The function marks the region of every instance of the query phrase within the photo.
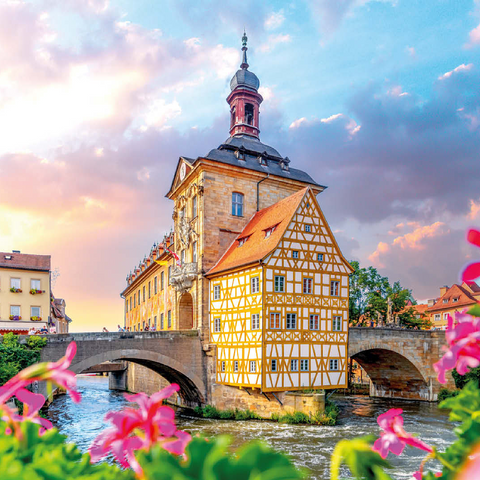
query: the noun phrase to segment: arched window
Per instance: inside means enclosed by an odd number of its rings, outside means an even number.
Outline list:
[[[245,106],[245,123],[251,125],[253,125],[254,113],[254,108],[252,104],[248,103],[246,103]]]
[[[235,105],[231,110],[231,127],[233,127],[235,125],[236,121],[236,110]]]
[[[232,215],[235,216],[243,216],[243,205],[244,195],[240,193],[236,192],[232,192]]]

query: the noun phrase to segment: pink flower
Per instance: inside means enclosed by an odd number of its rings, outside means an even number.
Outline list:
[[[13,428],[16,434],[20,435],[19,423],[25,420],[29,420],[40,425],[45,428],[51,428],[52,424],[49,421],[37,416],[38,412],[45,402],[43,395],[33,393],[24,388],[36,381],[44,381],[51,382],[58,386],[67,389],[75,402],[79,402],[81,397],[79,393],[75,390],[76,382],[76,378],[75,374],[67,369],[76,353],[76,346],[75,342],[71,342],[67,348],[66,355],[56,362],[45,362],[32,365],[21,371],[7,382],[4,386],[0,387],[0,407],[1,419],[8,422]],[[24,412],[23,416],[18,415],[4,404],[15,395],[24,405]]]
[[[177,455],[183,455],[187,444],[191,440],[191,436],[185,432],[177,430],[174,420],[174,410],[162,404],[164,400],[179,390],[179,385],[172,384],[149,397],[143,393],[124,396],[128,401],[138,403],[138,409],[127,408],[120,412],[110,412],[105,416],[105,420],[109,421],[114,425],[100,434],[94,441],[89,449],[92,463],[96,462],[111,452],[122,467],[131,467],[138,475],[142,476],[142,470],[133,452],[140,449],[149,450],[153,444],[159,444],[166,450]]]
[[[457,313],[456,318],[459,322],[454,328],[452,316],[448,316],[448,323],[446,333],[446,339],[449,347],[446,351],[445,355],[436,363],[433,366],[438,375],[438,381],[443,384],[446,383],[445,372],[456,368],[459,374],[463,375],[469,371],[469,368],[474,368],[480,365],[480,317],[473,317],[464,313]]]
[[[462,274],[462,281],[467,283],[475,281],[476,279],[480,277],[480,262],[472,263],[465,268]],[[467,234],[467,241],[475,246],[480,247],[480,231],[474,229],[470,229]]]
[[[455,480],[471,480],[475,479],[480,478],[480,446],[477,445],[468,457],[460,470],[460,472],[455,478]]]
[[[403,419],[401,416],[403,409],[390,409],[389,411],[379,416],[377,420],[378,424],[383,430],[380,438],[375,441],[373,448],[373,450],[379,453],[381,457],[385,459],[388,455],[389,451],[396,455],[400,455],[403,452],[405,445],[409,445],[431,453],[433,450],[430,446],[408,434],[403,428]]]

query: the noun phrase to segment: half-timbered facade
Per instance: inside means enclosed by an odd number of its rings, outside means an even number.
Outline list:
[[[343,257],[311,189],[306,188],[275,204],[256,213],[219,261],[207,274],[210,281],[210,315],[211,341],[217,345],[216,382],[228,385],[259,388],[263,391],[297,390],[315,388],[338,388],[347,384],[348,296],[348,276],[352,269]]]

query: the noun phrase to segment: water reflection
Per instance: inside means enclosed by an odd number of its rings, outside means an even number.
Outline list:
[[[328,479],[329,459],[335,445],[341,439],[370,434],[378,435],[376,417],[390,408],[403,408],[405,415],[405,429],[409,432],[421,434],[422,440],[443,450],[454,437],[446,413],[439,410],[436,404],[408,402],[372,398],[361,396],[349,396],[337,395],[333,397],[341,409],[341,418],[337,427],[298,426],[284,425],[271,422],[256,422],[216,421],[185,417],[178,417],[179,428],[211,437],[221,434],[232,435],[234,445],[238,446],[252,439],[262,439],[278,450],[289,454],[298,466],[307,467],[312,473],[311,479],[321,480]],[[78,377],[78,387],[83,396],[82,403],[74,404],[68,396],[59,397],[49,408],[50,419],[69,440],[76,442],[82,450],[86,451],[91,442],[106,426],[102,419],[108,410],[119,410],[128,404],[122,393],[109,391],[107,377]],[[395,468],[395,473],[390,474],[395,479],[410,479],[412,474],[418,467],[423,457],[421,453],[408,447],[400,458],[390,456],[389,459]],[[344,478],[348,478],[345,472]]]

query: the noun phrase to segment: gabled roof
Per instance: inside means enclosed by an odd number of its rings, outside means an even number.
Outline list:
[[[219,260],[207,274],[207,276],[217,273],[258,262],[264,258],[275,249],[283,236],[291,220],[302,200],[308,190],[308,187],[297,192],[269,207],[263,209],[256,213]],[[269,237],[265,238],[265,230],[275,226],[276,227]],[[238,240],[248,237],[247,241],[240,247]]]
[[[477,303],[477,300],[466,289],[459,285],[453,284],[445,293],[444,295],[439,298],[433,306],[428,309],[428,312],[440,311],[445,309],[449,309],[461,307],[466,307],[473,304]],[[458,298],[458,301],[454,302],[453,301],[454,298]]]
[[[44,255],[26,254],[11,252],[0,252],[0,268],[25,269],[25,270],[50,271],[51,263],[51,255]]]

